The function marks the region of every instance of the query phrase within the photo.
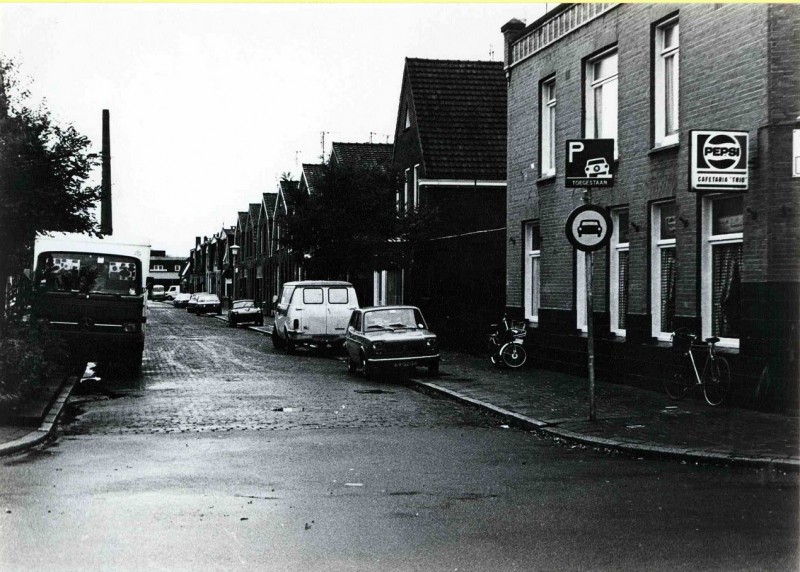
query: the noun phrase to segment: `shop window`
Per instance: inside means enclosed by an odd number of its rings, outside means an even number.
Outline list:
[[[703,208],[702,292],[702,305],[703,337],[716,336],[721,339],[720,346],[738,347],[740,334],[742,250],[743,238],[743,197],[739,195],[727,196],[708,197],[704,199]]]

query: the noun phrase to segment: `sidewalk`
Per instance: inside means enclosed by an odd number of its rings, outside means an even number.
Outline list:
[[[674,403],[665,394],[601,382],[596,383],[596,422],[588,421],[588,381],[580,377],[526,367],[517,370],[497,369],[486,358],[446,350],[442,354],[441,375],[435,378],[413,377],[410,382],[426,391],[432,391],[500,415],[507,423],[534,429],[564,439],[590,445],[626,451],[639,456],[672,457],[695,461],[756,466],[795,471],[800,470],[800,418],[727,407],[711,407],[690,397]],[[0,427],[0,455],[18,451],[42,442],[53,432],[57,418],[76,379],[71,379],[60,389],[52,406],[43,414],[41,426],[32,431],[30,427]],[[264,326],[247,328],[262,335],[271,335],[272,324],[269,318]]]

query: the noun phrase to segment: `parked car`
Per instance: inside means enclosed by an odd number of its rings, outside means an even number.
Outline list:
[[[242,299],[233,301],[231,309],[228,312],[228,323],[230,327],[235,327],[241,324],[250,323],[257,325],[264,325],[263,311],[257,306],[253,300]]]
[[[198,298],[195,310],[195,314],[208,313],[222,314],[222,309],[221,302],[218,296],[214,294],[201,294]]]
[[[379,368],[412,368],[418,366],[427,367],[429,375],[438,375],[440,359],[437,336],[429,330],[420,310],[413,306],[384,306],[359,309],[354,311],[348,325],[345,341],[346,358],[348,372],[353,373],[360,369],[368,378]]]
[[[198,303],[199,297],[206,293],[193,293],[190,297],[186,305],[187,311],[190,313],[195,313]]]
[[[151,290],[150,299],[154,301],[163,301],[165,298],[165,289],[163,285],[153,285]]]
[[[340,346],[344,340],[348,322],[353,311],[358,308],[358,302],[354,286],[348,282],[332,281],[300,281],[285,283],[280,298],[275,305],[275,325],[272,336],[273,345],[277,348],[285,348],[290,354],[297,345]]]
[[[177,308],[186,308],[188,303],[192,296],[192,294],[188,293],[178,293],[173,300],[173,306]]]
[[[165,298],[168,300],[174,300],[179,293],[180,295],[180,286],[174,285],[169,287],[165,294]]]

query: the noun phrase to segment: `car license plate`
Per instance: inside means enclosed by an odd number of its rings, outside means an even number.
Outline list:
[[[394,364],[395,369],[396,368],[409,367],[413,367],[417,365],[417,361],[407,361],[405,362],[399,362]]]

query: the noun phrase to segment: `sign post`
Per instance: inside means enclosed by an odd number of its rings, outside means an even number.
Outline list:
[[[567,238],[576,249],[586,252],[586,273],[587,349],[589,388],[589,421],[596,421],[593,313],[593,252],[605,246],[609,241],[613,231],[613,224],[611,218],[603,207],[591,204],[591,190],[596,187],[605,188],[612,187],[614,183],[614,175],[612,171],[614,163],[614,139],[609,139],[566,140],[566,153],[565,188],[584,188],[584,205],[577,208],[569,215],[565,228]]]

